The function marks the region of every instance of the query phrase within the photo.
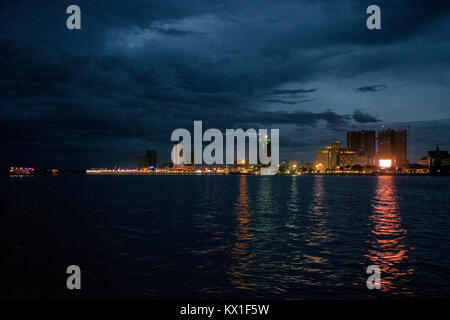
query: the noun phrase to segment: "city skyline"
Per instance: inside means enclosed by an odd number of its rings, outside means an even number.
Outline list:
[[[408,130],[402,129],[392,129],[383,127],[383,129],[377,132],[373,130],[347,131],[346,147],[339,141],[334,142],[322,149],[316,151],[315,165],[317,170],[336,170],[339,168],[352,167],[356,165],[363,167],[398,168],[404,168],[413,163],[409,161],[408,152]]]
[[[409,149],[411,146],[409,140],[409,131],[406,129],[396,129],[388,128],[383,125],[379,131],[363,129],[357,131],[354,126],[352,131],[346,131],[346,140],[338,140],[326,143],[330,145],[318,150],[319,146],[316,147],[314,158],[300,159],[280,159],[278,163],[284,163],[294,161],[300,163],[311,163],[326,162],[330,164],[331,168],[337,167],[339,161],[337,157],[341,156],[350,159],[350,163],[354,162],[353,158],[363,156],[364,160],[358,162],[364,166],[379,166],[379,160],[383,158],[392,160],[392,167],[403,167],[409,164],[417,164],[422,159],[426,157],[424,152],[416,161],[409,160]],[[135,167],[139,169],[151,167],[155,168],[162,164],[173,163],[165,157],[161,155],[158,150],[148,147],[142,156],[142,149],[125,168],[130,168]],[[387,150],[383,150],[383,144],[387,143],[382,141],[381,135],[393,131],[403,133],[405,141],[403,153],[401,161],[397,163],[397,156],[396,152],[391,152],[390,142]],[[175,157],[182,159],[183,155],[182,146],[178,142],[173,143],[171,152],[179,155]],[[209,165],[203,162],[199,165],[208,166],[216,166],[221,164],[214,163]],[[245,148],[247,154],[249,150],[248,140],[245,140]],[[328,160],[317,160],[321,153]],[[191,163],[194,164],[194,153],[191,151]],[[241,161],[235,154],[235,163]],[[118,168],[122,167],[118,164],[115,164],[111,167]],[[329,159],[329,152],[335,154],[331,156],[334,160]],[[65,168],[68,169],[87,169],[85,168]],[[101,168],[105,168],[109,166],[102,165]],[[18,164],[9,164],[15,167]],[[179,160],[181,164],[184,161]],[[334,161],[332,164],[328,161]],[[345,147],[343,142],[341,141],[345,141]],[[203,148],[205,143],[203,141]],[[268,154],[270,157],[270,150]],[[247,162],[247,155],[245,159]]]

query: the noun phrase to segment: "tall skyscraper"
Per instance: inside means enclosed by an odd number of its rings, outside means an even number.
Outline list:
[[[407,130],[401,129],[394,130],[390,129],[386,129],[378,132],[378,159],[387,159],[392,161],[392,166],[400,168],[405,166],[408,162],[407,155]]]
[[[362,130],[358,131],[351,131],[347,132],[347,146],[348,150],[353,151],[357,151],[360,156],[364,156],[367,160],[367,165],[373,165],[375,161],[376,151],[376,140],[375,131]]]

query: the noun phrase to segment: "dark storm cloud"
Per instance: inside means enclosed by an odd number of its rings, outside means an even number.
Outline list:
[[[272,93],[277,95],[284,94],[291,94],[293,95],[298,94],[311,93],[316,91],[318,89],[286,89],[282,90],[278,89],[274,89],[273,91],[272,89]]]
[[[62,1],[54,2],[4,1],[0,6],[0,27],[2,31],[0,42],[0,138],[10,161],[27,150],[34,150],[32,159],[39,159],[40,152],[73,154],[73,150],[86,151],[103,150],[106,158],[110,157],[108,150],[126,155],[152,145],[170,145],[169,138],[172,130],[179,127],[191,127],[193,120],[204,120],[204,126],[221,128],[275,126],[324,130],[334,137],[351,125],[376,123],[392,114],[388,104],[381,103],[375,114],[362,95],[377,99],[377,94],[357,95],[362,108],[371,112],[355,111],[351,100],[337,99],[340,92],[377,92],[390,86],[389,94],[395,94],[390,82],[410,76],[427,82],[431,90],[449,98],[441,84],[448,83],[445,73],[449,66],[450,51],[445,36],[449,31],[449,2],[421,1],[381,1],[377,3],[382,9],[382,30],[372,32],[365,28],[366,10],[371,1],[194,1],[182,0],[140,1]],[[82,12],[82,30],[69,32],[65,27],[65,8],[72,3],[80,5]],[[305,149],[314,147],[314,143],[303,144],[292,138],[283,144]],[[447,115],[448,106],[436,102],[435,111],[441,118]],[[403,93],[391,97],[390,104],[398,106],[404,97]],[[335,91],[329,79],[344,85]],[[417,70],[431,70],[424,79]],[[89,164],[88,158],[83,158],[82,167]],[[412,112],[420,107],[409,106]]]
[[[309,143],[299,141],[295,141],[295,140],[289,137],[281,137],[279,143],[280,147],[291,148],[303,148],[311,146]]]
[[[355,111],[352,117],[353,117],[354,120],[359,123],[370,123],[379,122],[382,121],[374,117],[367,113],[365,113],[359,110],[355,110]]]
[[[283,104],[288,105],[295,105],[303,103],[305,103],[313,101],[313,99],[308,99],[292,101],[281,100],[273,99],[266,99],[268,100],[264,100],[264,102],[273,103]]]
[[[159,33],[170,36],[184,36],[201,35],[201,33],[193,32],[191,31],[181,30],[173,28],[164,29],[162,28],[158,28],[154,27],[153,30]]]
[[[386,86],[388,85],[381,84],[379,85],[375,85],[365,86],[357,88],[357,91],[364,92],[376,92],[385,89],[389,88]]]
[[[347,115],[340,115],[328,109],[327,111],[316,113],[304,111],[286,112],[258,112],[251,116],[252,121],[258,123],[265,125],[282,124],[289,124],[299,126],[313,126],[317,125],[321,120],[332,126],[336,126],[348,124],[348,120],[351,118]]]

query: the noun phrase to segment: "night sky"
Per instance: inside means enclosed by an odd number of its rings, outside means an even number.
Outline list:
[[[442,149],[450,150],[450,1],[338,1],[223,0],[101,1],[15,1],[0,1],[0,116],[1,170],[15,164],[40,168],[79,168],[123,166],[136,166],[136,156],[149,148],[158,150],[159,162],[170,160],[170,133],[178,127],[192,129],[194,120],[203,120],[203,128],[280,128],[280,160],[314,160],[314,151],[336,140],[345,141],[345,131],[355,129],[406,128],[411,124],[409,156],[413,163],[439,143]],[[371,3],[381,6],[382,30],[368,30],[366,9]],[[81,7],[81,30],[67,30],[66,7],[75,3]]]

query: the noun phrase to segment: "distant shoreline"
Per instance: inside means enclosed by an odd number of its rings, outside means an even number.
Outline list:
[[[72,175],[76,174],[80,175],[99,176],[258,176],[262,177],[285,176],[333,176],[343,176],[341,177],[350,176],[424,176],[441,177],[450,175],[438,174],[432,174],[424,173],[426,174],[412,173],[313,173],[291,174],[262,175],[258,174],[231,174],[209,173],[126,173],[122,172],[114,173],[97,173],[75,172],[63,172],[55,174],[50,173],[38,172],[32,175],[12,175],[7,172],[0,172],[0,174],[7,175],[13,178],[29,177],[38,176],[49,176]]]

